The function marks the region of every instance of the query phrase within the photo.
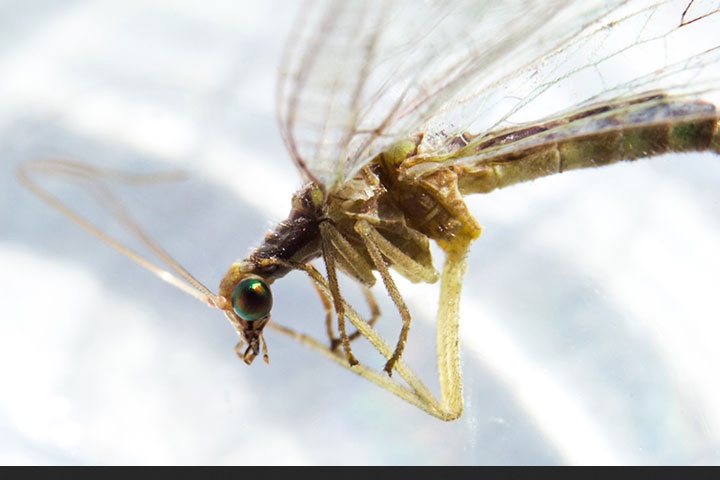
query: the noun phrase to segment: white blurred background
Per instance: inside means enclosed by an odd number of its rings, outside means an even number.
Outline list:
[[[288,339],[268,332],[271,364],[244,365],[232,352],[237,338],[221,314],[170,287],[60,216],[18,185],[13,172],[19,163],[34,158],[64,158],[139,171],[181,168],[190,173],[187,182],[137,189],[126,201],[155,238],[190,271],[214,289],[230,262],[245,255],[290,208],[289,199],[301,180],[284,151],[274,120],[275,73],[296,9],[293,2],[188,1],[25,1],[0,4],[0,464],[720,464],[720,350],[720,252],[720,163],[710,155],[683,155],[562,175],[468,200],[485,231],[471,253],[463,300],[461,326],[466,409],[458,422],[442,423]],[[276,283],[273,318],[286,325],[322,332],[323,311],[308,280],[298,273]],[[435,289],[413,291],[408,297],[418,314],[412,330],[406,359],[435,390],[433,327]],[[392,340],[400,324],[390,318],[380,326]]]

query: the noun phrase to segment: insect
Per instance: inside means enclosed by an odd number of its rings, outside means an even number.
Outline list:
[[[693,2],[591,2],[582,6],[564,2],[431,2],[418,8],[399,1],[311,2],[303,8],[282,64],[277,93],[280,128],[287,150],[306,184],[292,196],[291,213],[245,258],[230,265],[216,292],[207,289],[147,235],[110,191],[110,183],[154,182],[166,177],[137,175],[65,161],[34,161],[21,166],[20,179],[40,197],[98,237],[175,286],[223,312],[240,337],[236,352],[249,365],[259,356],[269,359],[264,329],[272,329],[288,335],[439,419],[450,421],[462,416],[463,404],[459,343],[459,308],[467,252],[482,230],[463,200],[466,194],[484,193],[548,175],[675,152],[702,151],[720,153],[717,100],[720,71],[720,44],[709,34],[720,26],[718,10]],[[440,393],[437,398],[402,359],[413,317],[394,277],[398,274],[413,282],[439,283],[437,322],[437,358]],[[271,320],[272,284],[294,269],[308,274],[326,309],[327,340],[317,340]],[[35,182],[42,174],[66,179],[92,191],[113,217],[151,249],[164,263],[156,264],[110,237]],[[381,282],[401,320],[397,338],[387,342],[373,327],[378,315],[369,288]],[[366,290],[373,315],[365,320],[346,300],[337,278],[340,271]],[[354,357],[352,340],[364,336],[386,359],[383,371],[372,370]],[[562,92],[581,80],[595,84],[579,98],[564,97]],[[553,115],[527,113],[548,96],[557,104]],[[437,243],[445,257],[439,272],[431,255],[430,242]]]

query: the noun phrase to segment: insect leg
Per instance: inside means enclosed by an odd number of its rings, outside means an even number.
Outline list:
[[[440,409],[446,415],[445,420],[452,420],[460,417],[463,409],[462,376],[460,361],[459,340],[459,307],[464,274],[467,268],[466,258],[471,244],[475,237],[462,235],[456,237],[450,242],[438,242],[446,254],[441,280],[440,295],[437,318],[437,349],[438,371],[440,387]]]
[[[366,321],[370,326],[374,326],[377,320],[380,316],[381,312],[372,292],[368,287],[363,285],[363,293],[365,297],[367,303],[370,310],[370,318]],[[361,331],[357,330],[349,335],[349,340],[352,341],[361,336]]]
[[[311,282],[319,296],[326,314],[325,320],[326,330],[330,343],[331,350],[336,350],[341,344],[341,339],[335,335],[332,324],[332,319],[333,307],[331,299],[327,297],[315,282]],[[375,324],[381,313],[378,305],[373,296],[372,292],[367,286],[363,285],[363,292],[370,311],[370,317],[366,321],[371,327]],[[357,328],[354,332],[348,335],[349,341],[353,341],[363,335]]]
[[[326,266],[328,283],[338,320],[338,328],[340,335],[341,344],[342,344],[348,361],[350,365],[356,365],[359,363],[352,353],[348,336],[346,331],[345,320],[344,302],[339,288],[336,269],[331,244],[329,238],[328,230],[332,230],[332,228],[326,221],[320,224],[322,240],[322,255]]]
[[[360,220],[355,224],[355,228],[362,238],[376,268],[381,275],[387,291],[395,304],[401,316],[403,323],[399,338],[392,356],[387,362],[384,368],[388,375],[392,375],[393,367],[400,358],[404,349],[407,338],[412,317],[389,271],[388,263],[383,258],[384,253],[388,256],[386,252],[390,249],[397,249],[389,244],[383,246],[382,251],[377,237],[382,237],[366,220]]]
[[[433,416],[445,421],[454,420],[459,417],[462,410],[462,396],[459,401],[459,409],[457,400],[444,403],[456,407],[452,411],[441,407],[440,403],[420,379],[400,357],[395,365],[395,370],[406,383],[397,382],[390,378],[383,372],[376,371],[362,364],[350,365],[345,357],[312,337],[295,331],[271,321],[267,326],[293,338],[341,366],[364,378]],[[392,358],[393,350],[368,323],[359,316],[352,307],[340,299],[343,304],[343,312],[360,333],[364,337],[374,346],[381,355],[388,359]],[[309,263],[278,262],[295,269],[304,271],[317,286],[318,290],[328,299],[332,296],[329,281],[325,279],[319,271]],[[443,398],[455,399],[456,395],[443,395]],[[447,276],[454,277],[454,273]]]
[[[333,308],[332,301],[324,293],[315,282],[311,282],[319,297],[325,311],[325,320],[326,332],[328,336],[331,350],[334,352],[341,343],[341,339],[335,336],[332,324],[332,318]]]

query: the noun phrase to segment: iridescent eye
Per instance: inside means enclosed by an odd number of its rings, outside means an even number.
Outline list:
[[[260,278],[254,277],[248,277],[239,282],[234,289],[232,295],[232,303],[235,313],[243,319],[247,321],[253,321],[258,320],[268,315],[272,306],[272,295],[270,289]]]

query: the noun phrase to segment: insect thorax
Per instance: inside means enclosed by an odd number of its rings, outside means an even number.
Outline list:
[[[291,268],[275,260],[304,263],[321,256],[323,242],[320,223],[329,222],[342,239],[344,246],[338,245],[338,241],[329,241],[339,268],[366,285],[375,281],[371,273],[372,261],[362,238],[356,229],[356,223],[361,220],[366,221],[390,244],[424,267],[433,268],[429,239],[435,240],[443,249],[452,248],[453,240],[458,237],[474,239],[480,234],[480,227],[469,211],[458,188],[457,176],[451,168],[434,168],[416,177],[404,178],[400,173],[403,162],[415,156],[422,136],[417,136],[408,140],[398,142],[374,158],[353,177],[331,191],[322,199],[322,190],[316,184],[309,184],[293,195],[291,215],[265,236],[264,241],[245,259],[238,262],[231,268],[237,274],[226,277],[240,276],[249,273],[262,276],[268,283],[287,274]],[[351,260],[342,254],[350,249],[359,256]],[[357,260],[367,265],[358,269]]]
[[[402,175],[403,163],[407,162],[416,165],[423,161],[417,154],[417,148],[423,137],[418,135],[410,139],[397,143],[376,157],[374,161],[379,179],[392,202],[402,213],[407,225],[444,246],[458,236],[478,238],[481,228],[470,212],[458,187],[458,177],[454,170],[434,162],[434,167],[416,176]]]
[[[415,156],[422,136],[418,135],[410,139],[396,143],[373,159],[351,179],[330,193],[327,203],[327,215],[339,232],[369,261],[363,242],[355,230],[357,220],[365,220],[388,242],[418,263],[428,268],[432,268],[429,240],[435,240],[443,248],[452,248],[453,240],[459,237],[474,239],[480,234],[480,227],[469,211],[459,191],[456,174],[449,168],[435,168],[415,178],[405,178],[400,174],[403,162]]]

